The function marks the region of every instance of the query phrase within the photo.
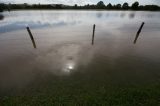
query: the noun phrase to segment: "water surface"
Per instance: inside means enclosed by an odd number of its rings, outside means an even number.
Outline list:
[[[92,85],[92,81],[96,85],[103,83],[102,85],[113,84],[125,84],[158,83],[160,78],[160,48],[159,50],[160,42],[160,20],[159,22],[160,12],[145,12],[141,11],[137,12],[133,11],[56,11],[46,11],[48,10],[34,11],[29,11],[14,11],[1,13],[0,28],[0,90],[4,92],[11,89],[27,87],[34,83],[50,78],[57,78],[55,83],[59,83],[60,79],[65,82],[66,80],[71,83],[78,83],[78,86],[83,86],[83,84]],[[33,46],[25,26],[29,26],[34,36],[37,47],[36,50]],[[146,22],[136,44],[133,43],[136,33],[142,22]],[[95,43],[92,47],[91,42],[93,24],[96,24],[95,39]]]

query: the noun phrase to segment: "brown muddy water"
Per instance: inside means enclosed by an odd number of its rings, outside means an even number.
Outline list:
[[[88,86],[93,85],[97,86],[108,85],[121,85],[128,84],[126,85],[144,84],[159,83],[160,79],[160,20],[159,22],[160,12],[145,12],[141,11],[137,12],[133,11],[49,11],[45,10],[41,11],[16,11],[0,13],[3,17],[0,21],[0,93],[4,95],[12,93],[18,89],[27,89],[36,86],[48,89],[53,89],[46,87],[52,82],[54,88],[58,88],[59,84],[64,84],[66,89],[72,82],[73,86],[78,86],[80,87],[84,85]],[[139,37],[136,44],[133,44],[136,34],[142,22],[146,22]],[[35,49],[25,26],[29,26],[34,37],[37,48]],[[96,24],[94,45],[91,45],[92,39],[93,25]],[[71,91],[72,91],[72,88],[67,88]]]

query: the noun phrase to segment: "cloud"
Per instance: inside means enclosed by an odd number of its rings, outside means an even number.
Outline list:
[[[47,0],[48,2],[56,4],[56,3],[61,4],[73,4],[71,5],[75,4],[84,5],[85,4],[89,4],[94,3],[92,1],[94,0],[90,1],[92,0]]]
[[[137,1],[141,4],[143,5],[150,4],[154,4],[158,5],[156,4],[160,5],[160,0],[119,0],[122,2],[126,2],[130,4],[131,4]]]
[[[76,4],[80,5],[89,4],[95,4],[99,1],[101,1],[99,0],[0,0],[0,2],[11,3],[38,3],[36,4],[40,3],[44,3],[47,4],[45,3],[58,4],[63,4],[72,5]],[[102,1],[106,2],[104,3],[106,4],[110,3],[114,4],[128,2],[130,4],[131,4],[136,1],[137,1],[141,4],[143,5],[148,4],[156,4],[160,5],[160,0],[103,0]]]
[[[92,4],[94,0],[90,1],[92,0],[0,0],[0,2],[9,3],[36,3],[36,4],[40,3],[49,4],[47,3],[56,4],[65,4],[70,5],[77,4],[81,5],[88,4]]]

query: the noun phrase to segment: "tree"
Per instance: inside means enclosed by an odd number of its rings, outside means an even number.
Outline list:
[[[121,9],[121,4],[117,4],[115,7],[115,9]]]
[[[160,9],[160,7],[156,5],[146,5],[143,7],[143,11],[144,10],[156,11]]]
[[[139,2],[134,2],[136,3],[133,3],[131,7],[133,10],[137,10],[139,6]]]
[[[55,8],[56,6],[56,9],[62,9],[62,5],[60,4],[56,4]]]
[[[125,2],[122,6],[122,9],[126,9],[124,10],[129,9],[129,4]]]
[[[74,7],[77,8],[78,7],[76,3]]]
[[[97,7],[100,8],[104,8],[105,6],[104,2],[103,1],[99,1],[97,4]]]
[[[0,12],[4,12],[3,11],[5,7],[6,6],[2,3],[0,3]]]
[[[113,7],[111,3],[110,2],[107,6],[107,9],[112,9],[112,7]]]

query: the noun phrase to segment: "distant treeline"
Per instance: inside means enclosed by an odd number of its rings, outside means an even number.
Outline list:
[[[106,5],[105,5],[103,1],[99,1],[96,5],[90,5],[90,4],[82,6],[78,6],[76,3],[74,6],[65,5],[61,4],[31,4],[33,5],[25,3],[23,4],[6,4],[0,3],[0,12],[5,11],[3,10],[8,10],[8,11],[16,9],[99,9],[114,10],[140,10],[155,11],[159,11],[160,9],[160,7],[157,5],[139,5],[139,2],[134,2],[130,7],[129,4],[125,2],[124,4],[119,4],[113,5],[110,3]]]

